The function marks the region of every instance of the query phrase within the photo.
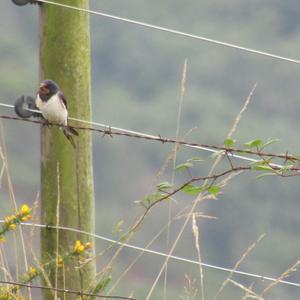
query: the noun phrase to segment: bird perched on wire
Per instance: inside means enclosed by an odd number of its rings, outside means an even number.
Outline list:
[[[64,134],[71,143],[75,149],[75,143],[73,139],[73,135],[79,136],[78,132],[73,128],[68,125],[68,117],[67,102],[65,97],[63,93],[55,82],[51,80],[45,80],[40,83],[38,94],[36,98],[35,103],[37,107],[41,112],[43,117],[50,123],[54,124],[63,125],[61,128]]]

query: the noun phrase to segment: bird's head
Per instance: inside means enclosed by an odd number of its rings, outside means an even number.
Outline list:
[[[49,98],[50,97],[57,93],[59,91],[59,87],[58,86],[54,81],[50,80],[46,80],[42,81],[39,87],[39,95],[45,97],[45,96]]]

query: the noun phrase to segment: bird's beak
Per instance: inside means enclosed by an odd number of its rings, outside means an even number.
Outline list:
[[[39,91],[40,93],[45,95],[49,93],[49,89],[47,88],[46,84],[42,83],[39,88]]]

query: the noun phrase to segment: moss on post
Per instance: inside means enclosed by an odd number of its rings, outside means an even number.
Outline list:
[[[42,200],[41,215],[42,223],[55,225],[57,221],[56,209],[58,199],[60,199],[59,216],[59,225],[76,228],[90,232],[94,232],[94,193],[92,167],[91,134],[87,131],[79,131],[80,137],[75,137],[76,145],[74,150],[59,128],[42,128],[41,130],[41,196]],[[43,3],[40,7],[40,79],[51,79],[58,83],[67,98],[69,115],[89,121],[91,113],[90,92],[90,51],[89,18],[87,13],[72,10]],[[95,265],[91,263],[79,271],[72,268],[72,264],[66,266],[64,283],[62,276],[58,276],[58,286],[69,289],[86,290],[90,285],[95,275]],[[57,239],[56,229],[44,229],[41,234],[41,249],[43,259],[56,256]],[[65,252],[71,250],[77,238],[84,242],[89,240],[87,236],[65,231],[59,231],[59,252]],[[88,0],[63,0],[59,2],[88,9]],[[44,292],[44,299],[53,299],[53,295],[49,292]],[[49,276],[54,287],[55,273]],[[77,296],[67,295],[65,299],[73,299]]]

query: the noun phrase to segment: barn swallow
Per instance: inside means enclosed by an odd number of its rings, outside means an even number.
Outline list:
[[[51,80],[45,80],[41,82],[37,96],[35,102],[37,107],[41,112],[43,117],[50,123],[59,125],[63,125],[62,129],[64,134],[71,143],[75,149],[75,143],[73,139],[73,135],[79,136],[77,131],[73,128],[68,125],[68,116],[67,103],[66,98],[63,93],[55,82]]]

